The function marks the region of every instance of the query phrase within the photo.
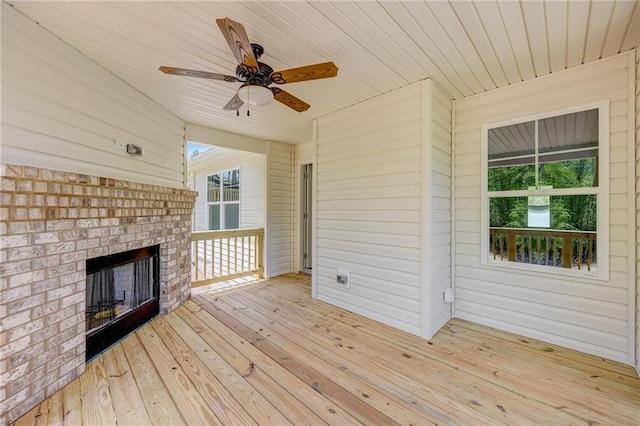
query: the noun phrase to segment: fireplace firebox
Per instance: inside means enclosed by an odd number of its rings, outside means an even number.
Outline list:
[[[91,359],[155,316],[159,314],[159,264],[158,259],[159,245],[143,248],[87,260],[86,299],[86,361]]]

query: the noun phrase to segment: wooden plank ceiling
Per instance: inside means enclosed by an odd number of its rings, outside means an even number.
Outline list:
[[[360,2],[353,1],[183,2],[10,2],[19,10],[75,48],[187,122],[261,138],[296,143],[309,141],[312,137],[312,119],[424,79],[432,78],[455,99],[509,85],[633,49],[640,41],[640,7],[637,0],[595,1],[400,1]],[[252,109],[250,118],[243,107],[240,117],[222,108],[235,94],[239,84],[162,74],[157,68],[162,65],[233,74],[236,62],[215,22],[219,17],[229,17],[244,24],[250,40],[264,45],[265,53],[261,60],[277,70],[332,60],[340,68],[337,78],[297,83],[286,86],[286,90],[310,104],[310,111],[298,113],[277,102]]]

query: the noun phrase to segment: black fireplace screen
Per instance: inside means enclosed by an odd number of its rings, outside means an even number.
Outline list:
[[[152,283],[151,264],[149,257],[135,261],[134,266],[134,280],[132,300],[133,304],[137,306],[149,300],[151,296],[151,285],[143,285],[143,283]]]
[[[158,281],[158,246],[87,260],[86,305],[87,359],[114,343],[159,312]]]
[[[150,300],[153,295],[153,258],[143,258],[121,265],[101,270],[87,276],[87,330],[89,331],[102,326],[111,322],[117,317],[122,315]]]

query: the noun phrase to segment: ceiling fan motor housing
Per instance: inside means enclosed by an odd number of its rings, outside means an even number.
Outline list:
[[[257,61],[260,58],[264,52],[264,48],[259,44],[255,43],[251,43],[251,47],[254,55]]]
[[[236,76],[240,82],[245,82],[257,81],[266,86],[274,82],[270,78],[271,73],[273,73],[273,68],[266,64],[261,62],[258,62],[259,69],[257,71],[252,67],[248,67],[242,63],[236,67]]]
[[[258,65],[258,69],[252,66],[249,66],[242,63],[236,67],[236,76],[240,82],[255,82],[265,86],[266,86],[274,82],[270,78],[271,73],[273,73],[273,68],[264,63],[257,61],[262,55],[264,52],[264,48],[260,45],[255,43],[251,43],[252,51],[256,59]]]

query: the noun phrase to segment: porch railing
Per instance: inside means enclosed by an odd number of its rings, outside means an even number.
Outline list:
[[[192,287],[196,287],[239,278],[252,275],[256,275],[261,278],[264,276],[263,248],[264,236],[264,228],[247,228],[246,229],[192,232]]]
[[[231,188],[224,188],[224,201],[239,201],[239,197],[240,193],[239,189]],[[220,188],[209,188],[207,191],[207,202],[218,202],[222,200],[220,198],[221,192]]]
[[[491,227],[490,232],[490,248],[493,259],[506,260],[515,262],[573,268],[581,269],[586,268],[590,272],[596,261],[596,232],[590,231],[556,230],[521,228],[505,228]]]

